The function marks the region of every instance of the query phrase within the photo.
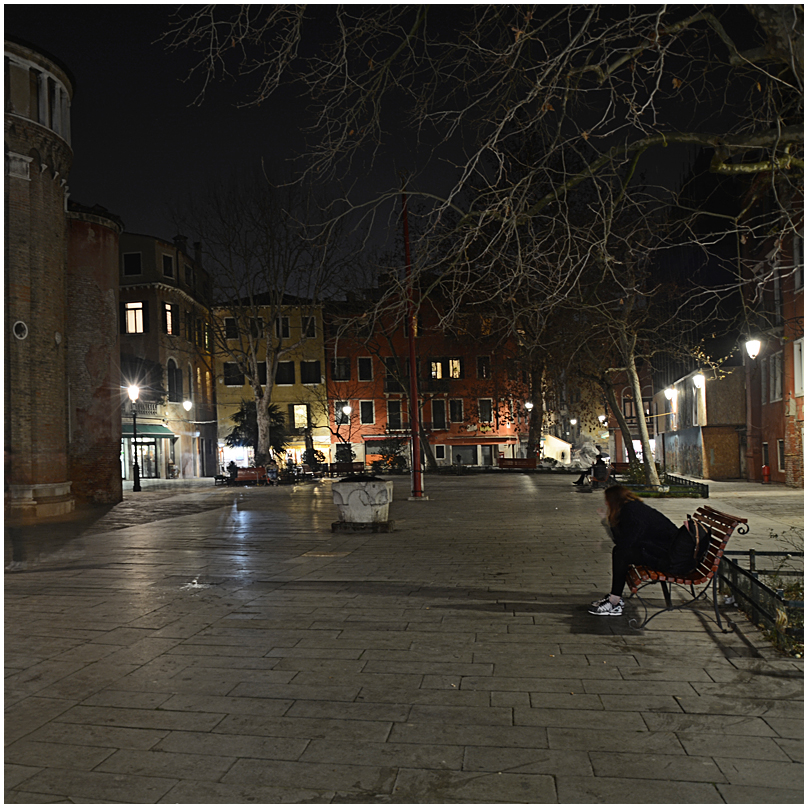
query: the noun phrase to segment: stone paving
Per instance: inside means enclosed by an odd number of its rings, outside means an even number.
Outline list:
[[[330,533],[336,514],[328,481],[279,488],[237,489],[163,483],[126,496],[121,506],[28,531],[28,569],[5,577],[5,802],[239,803],[243,802],[402,803],[803,803],[803,665],[780,655],[741,617],[738,631],[724,635],[696,612],[660,615],[644,632],[630,628],[631,601],[623,618],[596,618],[585,607],[608,588],[610,543],[595,515],[602,497],[580,493],[565,476],[491,474],[426,479],[428,501],[408,502],[409,480],[396,478],[392,533]],[[734,546],[773,549],[790,528],[802,528],[802,491],[742,484],[711,484],[711,506],[749,517],[752,530]],[[698,500],[661,500],[651,503],[678,521],[702,502]]]

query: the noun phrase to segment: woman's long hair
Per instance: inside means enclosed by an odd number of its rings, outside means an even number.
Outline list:
[[[607,518],[609,525],[613,527],[617,526],[622,508],[628,501],[641,501],[640,498],[627,488],[620,485],[615,485],[606,489],[604,494],[607,508]]]

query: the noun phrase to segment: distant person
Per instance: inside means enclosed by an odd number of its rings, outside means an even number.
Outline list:
[[[675,524],[665,516],[643,502],[627,488],[617,485],[607,488],[604,494],[606,507],[604,523],[610,530],[614,545],[612,552],[612,579],[610,591],[605,597],[590,604],[589,613],[600,616],[621,616],[624,604],[622,595],[628,570],[632,564],[639,564],[663,571],[669,560],[671,548],[679,530]]]
[[[231,460],[227,467],[227,470],[230,477],[231,481],[235,481],[237,477],[238,473],[238,467],[236,463]]]
[[[271,485],[277,485],[278,481],[279,469],[277,464],[274,459],[270,459],[270,460],[266,468],[269,481]]]
[[[608,459],[608,455],[602,452],[601,447],[595,446],[598,454],[597,455],[596,463],[588,469],[582,472],[578,479],[571,484],[578,486],[583,485],[586,477],[590,475],[595,475],[595,468],[599,463],[605,469],[607,469],[605,459]],[[602,477],[595,477],[603,482],[608,478],[608,470]],[[601,474],[603,470],[598,469]]]

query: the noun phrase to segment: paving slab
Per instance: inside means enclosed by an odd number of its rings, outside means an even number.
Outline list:
[[[599,524],[600,497],[577,497],[565,475],[488,474],[426,479],[429,501],[410,501],[407,477],[394,479],[393,533],[331,534],[335,514],[329,481],[265,489],[228,489],[207,482],[149,481],[114,508],[82,513],[30,529],[27,570],[5,576],[6,722],[5,802],[326,803],[588,803],[592,802],[803,803],[803,662],[780,654],[736,611],[737,629],[724,635],[697,610],[662,615],[641,632],[628,623],[638,612],[631,600],[622,619],[589,616],[586,605],[608,588],[611,544]],[[802,492],[742,483],[711,483],[711,506],[750,518],[751,531],[736,548],[781,549],[802,525]],[[655,500],[652,505],[677,521],[703,501]]]

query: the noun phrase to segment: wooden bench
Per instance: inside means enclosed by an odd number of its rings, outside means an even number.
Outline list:
[[[720,512],[708,506],[702,506],[695,511],[692,518],[711,529],[712,533],[709,546],[705,555],[698,567],[686,575],[674,576],[642,566],[631,566],[627,575],[626,582],[631,592],[630,597],[636,596],[646,612],[642,623],[634,627],[643,628],[656,616],[661,613],[691,606],[711,588],[715,622],[724,634],[729,630],[723,627],[718,607],[717,571],[727,543],[731,535],[737,530],[738,534],[745,535],[749,530],[747,519]],[[661,585],[666,607],[648,616],[648,606],[639,593],[645,587],[657,583]],[[674,607],[671,597],[672,586],[684,587],[689,590],[688,599]],[[636,618],[629,621],[633,626],[636,622]],[[696,587],[702,587],[697,594]],[[728,621],[730,629],[734,625]]]
[[[267,485],[267,476],[265,467],[239,467],[233,484],[246,484]]]
[[[524,469],[535,470],[537,463],[535,458],[500,458],[498,461],[499,468],[504,469]]]

